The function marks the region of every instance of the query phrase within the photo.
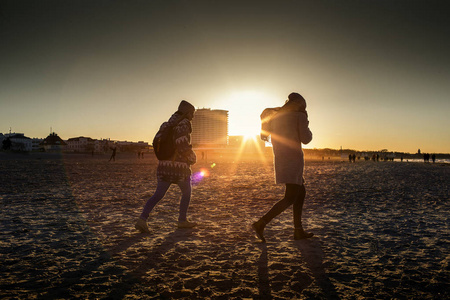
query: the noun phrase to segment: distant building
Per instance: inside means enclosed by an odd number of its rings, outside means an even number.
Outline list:
[[[192,123],[193,131],[191,137],[191,143],[195,146],[226,147],[228,143],[228,111],[224,110],[197,109],[193,118]]]
[[[0,134],[0,148],[3,148],[4,144],[2,143],[8,138],[9,148],[6,150],[21,151],[37,151],[41,149],[40,143],[44,140],[43,139],[35,138],[30,138],[26,137],[23,133],[10,133],[5,135],[1,133]]]
[[[66,141],[67,145],[65,151],[72,152],[87,152],[104,153],[110,151],[112,147],[117,147],[117,151],[122,152],[135,152],[148,150],[149,146],[147,142],[140,141],[136,143],[137,142],[123,141],[115,141],[108,139],[103,139],[99,140],[88,137],[79,136],[81,137],[70,138]]]
[[[64,149],[67,144],[54,132],[45,138],[41,144],[43,147],[45,151],[50,152],[56,151],[60,151],[64,150]]]
[[[115,141],[115,144],[121,152],[141,152],[146,151],[149,149],[149,145],[147,142],[141,141],[137,142],[123,141]]]
[[[84,152],[93,151],[94,149],[94,142],[93,138],[80,136],[81,137],[69,138],[66,142],[67,146],[65,150],[67,151],[76,152]]]
[[[106,152],[110,150],[110,145],[114,145],[114,142],[107,139],[103,139],[99,140],[88,137],[79,136],[81,137],[70,138],[66,141],[67,145],[65,151],[70,152],[89,152],[102,153]]]
[[[106,152],[110,150],[110,144],[115,144],[112,142],[108,139],[102,139],[100,140],[94,139],[94,152]]]
[[[43,150],[43,149],[42,145],[41,145],[44,140],[45,139],[39,138],[32,138],[32,151],[38,151]]]
[[[32,145],[32,139],[28,137],[21,133],[12,133],[4,135],[4,139],[9,139],[11,142],[11,146],[9,150],[16,151],[22,151],[27,152],[32,151],[33,146]]]

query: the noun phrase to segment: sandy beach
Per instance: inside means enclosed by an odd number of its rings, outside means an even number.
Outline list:
[[[195,229],[176,229],[180,192],[174,185],[151,214],[149,220],[150,234],[140,234],[134,228],[134,223],[156,186],[155,173],[157,162],[150,154],[142,160],[133,155],[118,154],[116,162],[108,162],[108,155],[36,155],[0,154],[0,219],[0,299],[306,299],[450,299],[449,202],[450,164],[358,161],[354,163],[335,161],[307,161],[305,171],[307,193],[304,209],[304,226],[316,235],[311,240],[293,241],[292,210],[288,210],[270,223],[265,232],[267,243],[259,243],[250,226],[283,195],[284,186],[274,184],[272,163],[248,160],[226,160],[211,157],[194,165],[193,171],[205,170],[210,174],[195,182],[188,218],[200,224]]]

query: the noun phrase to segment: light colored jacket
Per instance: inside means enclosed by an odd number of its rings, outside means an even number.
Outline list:
[[[288,183],[293,184],[303,185],[304,181],[303,175],[304,167],[304,157],[302,148],[302,144],[308,144],[312,139],[312,134],[309,128],[309,122],[306,112],[288,111],[281,109],[273,118],[270,122],[271,141],[273,146],[275,173],[275,180],[277,184],[284,184]]]

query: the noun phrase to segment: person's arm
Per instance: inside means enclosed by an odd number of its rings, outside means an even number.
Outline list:
[[[301,143],[306,144],[308,144],[312,139],[312,133],[309,128],[309,123],[308,119],[307,114],[303,113],[300,113],[298,120],[299,140],[300,138]]]
[[[178,124],[175,129],[175,140],[177,151],[180,155],[186,159],[188,164],[192,165],[196,163],[196,157],[195,153],[192,149],[192,145],[190,143],[190,135],[192,131],[191,124],[186,118]]]

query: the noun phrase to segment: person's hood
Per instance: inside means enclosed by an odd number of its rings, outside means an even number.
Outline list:
[[[288,96],[288,100],[283,107],[285,109],[290,110],[294,107],[293,106],[294,103],[299,107],[294,109],[302,112],[306,112],[306,101],[303,96],[302,97],[299,93],[293,92]]]
[[[183,99],[179,105],[178,110],[178,111],[182,113],[182,114],[186,114],[195,112],[195,107],[191,104],[188,102],[184,100]]]
[[[195,112],[195,107],[191,104],[188,102],[184,100],[182,100],[179,105],[178,110],[174,113],[172,115],[167,122],[167,125],[174,125],[179,122],[186,117],[187,114],[191,112]]]

